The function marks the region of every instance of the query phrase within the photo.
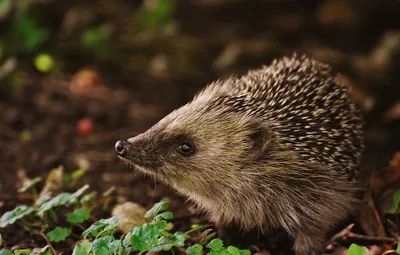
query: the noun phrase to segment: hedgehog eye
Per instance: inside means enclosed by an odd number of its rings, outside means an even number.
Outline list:
[[[180,153],[185,156],[189,156],[193,154],[194,154],[195,148],[194,150],[194,145],[192,143],[188,142],[185,142],[181,143],[178,147],[178,149],[179,153]]]

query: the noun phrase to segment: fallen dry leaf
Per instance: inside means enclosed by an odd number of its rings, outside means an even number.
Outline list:
[[[110,89],[106,87],[99,73],[93,70],[83,69],[74,74],[69,84],[69,87],[72,94],[76,96],[83,97],[93,98],[105,100],[109,100],[111,98],[112,94]]]
[[[122,204],[115,207],[112,212],[112,215],[118,217],[120,220],[118,227],[123,233],[127,233],[134,227],[147,222],[149,221],[148,219],[144,218],[144,216],[147,210],[139,204],[131,202],[126,202]]]
[[[40,197],[50,192],[56,192],[60,190],[63,186],[64,169],[63,166],[60,166],[56,168],[51,170],[49,174],[47,176],[44,187],[41,192],[40,195]]]

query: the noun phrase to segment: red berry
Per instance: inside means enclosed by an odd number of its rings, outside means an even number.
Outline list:
[[[93,132],[94,126],[93,122],[89,119],[85,118],[78,121],[77,126],[78,132],[82,135],[87,135]]]

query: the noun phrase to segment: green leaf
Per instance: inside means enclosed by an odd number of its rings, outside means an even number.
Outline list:
[[[185,246],[184,245],[185,240],[186,242],[187,237],[185,233],[181,232],[177,232],[173,235],[175,235],[176,239],[174,243],[174,246],[179,247]]]
[[[97,193],[94,191],[90,193],[85,195],[81,198],[80,203],[82,204],[86,203],[91,200],[95,197]]]
[[[53,255],[50,250],[45,250],[47,251],[44,251],[38,254],[43,255]]]
[[[72,213],[68,214],[67,219],[68,222],[71,223],[81,223],[89,219],[90,215],[88,209],[84,208],[78,208],[80,209],[75,209]]]
[[[122,247],[122,241],[120,240],[116,240],[112,241],[109,245],[110,249],[112,252],[113,253],[115,253],[118,249]]]
[[[168,251],[171,250],[172,246],[168,241],[164,242],[160,242],[159,244],[152,246],[153,247],[149,250],[152,252]]]
[[[1,249],[0,251],[0,255],[13,255],[13,254],[10,250],[6,249]]]
[[[130,245],[128,246],[121,246],[120,250],[118,251],[118,255],[119,255],[119,252],[122,255],[129,255],[133,254],[132,251],[133,250],[131,246]]]
[[[20,205],[22,206],[17,206],[14,210],[6,212],[0,219],[0,228],[3,228],[8,225],[12,224],[16,221],[28,215],[33,212],[33,209],[24,205]]]
[[[400,241],[397,245],[397,247],[396,252],[399,253],[400,253]]]
[[[41,181],[41,179],[42,178],[38,177],[32,180],[24,182],[21,188],[17,190],[19,191],[17,192],[23,193],[21,192],[26,192],[27,190],[32,188],[33,187]]]
[[[45,212],[52,209],[56,207],[62,206],[68,204],[71,200],[71,194],[69,193],[61,193],[49,201],[42,204],[41,204],[37,210],[38,215],[43,216]]]
[[[14,254],[16,255],[20,255],[21,254],[26,255],[24,254],[28,255],[32,253],[32,251],[28,249],[16,249],[18,250],[14,250]]]
[[[35,203],[35,205],[40,207],[42,204],[50,200],[51,196],[51,193],[46,193],[42,195],[41,195]]]
[[[126,247],[130,246],[131,244],[131,232],[130,232],[126,234],[122,243],[123,246]]]
[[[157,219],[172,219],[174,217],[172,212],[167,211],[169,212],[164,212],[155,216],[154,218]]]
[[[157,225],[155,224],[149,224],[145,223],[138,226],[132,229],[130,234],[131,234],[130,242],[133,248],[136,249],[141,252],[145,251],[149,251],[152,247],[158,243],[157,239],[159,235],[159,229]]]
[[[93,245],[94,244],[88,241],[89,240],[85,240],[82,242],[77,244],[74,249],[72,255],[88,255]]]
[[[71,198],[69,202],[70,204],[76,202],[76,201],[89,187],[89,185],[85,185],[71,195]]]
[[[250,250],[244,249],[242,250],[240,250],[240,255],[250,255],[251,254]]]
[[[154,222],[151,224],[155,226],[159,229],[157,230],[164,230],[166,229],[168,225],[167,221],[163,220],[161,220],[159,221]]]
[[[168,207],[169,206],[167,201],[163,201],[163,200],[154,205],[150,210],[146,212],[145,217],[147,218],[154,217],[162,211],[166,210]]]
[[[203,246],[199,244],[194,244],[196,245],[191,246],[186,249],[186,253],[189,255],[200,255],[202,254]]]
[[[212,250],[206,254],[209,255],[229,255],[229,254],[225,248],[224,248],[219,251],[212,251]]]
[[[105,234],[111,233],[115,231],[118,225],[119,220],[115,217],[112,217],[108,219],[103,219],[99,221],[92,224],[87,230],[82,233],[83,238],[85,238],[89,236],[95,237],[101,232],[103,232]]]
[[[69,204],[71,204],[77,201],[78,197],[82,195],[89,187],[89,185],[85,185],[74,193],[73,194],[67,193],[62,193],[55,197],[49,201],[41,204],[37,210],[38,215],[43,216],[45,212],[54,208],[57,207]]]
[[[227,250],[229,254],[234,255],[240,255],[240,250],[237,248],[233,246],[228,246]]]
[[[348,251],[348,255],[365,255],[366,253],[365,249],[361,247],[356,244],[351,244],[351,246],[350,246]]]
[[[83,168],[81,168],[77,170],[72,173],[71,176],[72,180],[75,181],[79,180],[87,171],[87,169]]]
[[[400,200],[400,190],[397,190],[393,196],[393,202],[392,207],[386,212],[391,213],[396,213]]]
[[[32,17],[28,16],[28,12],[26,12],[16,18],[13,23],[13,30],[17,35],[16,44],[17,50],[24,52],[32,52],[38,48],[42,43],[46,41],[49,35],[48,30],[44,29],[38,27],[35,21]]]
[[[180,247],[184,246],[184,242],[187,238],[187,237],[184,233],[180,232],[176,232],[175,234],[171,234],[164,231],[160,231],[161,236],[162,237],[157,239],[157,245],[154,245],[151,249],[151,251],[156,252],[154,251],[159,251],[164,250],[162,251],[167,251],[171,250],[172,247]]]
[[[205,247],[209,248],[213,251],[217,251],[217,252],[223,249],[224,248],[223,245],[223,241],[221,239],[217,238],[218,239],[214,239]]]
[[[131,244],[133,248],[141,252],[148,251],[152,248],[151,247],[147,242],[146,240],[142,240],[139,236],[135,235],[132,235],[130,239]]]
[[[64,183],[67,184],[71,184],[77,181],[78,180],[86,173],[87,169],[83,168],[82,168],[75,171],[69,175],[65,175],[64,178]]]
[[[65,240],[69,235],[69,229],[67,228],[56,227],[56,228],[48,233],[47,234],[47,235],[51,241],[58,242]]]
[[[102,27],[94,28],[90,28],[85,31],[82,36],[81,40],[83,45],[88,48],[95,48],[103,44],[108,40],[110,33],[109,28],[106,26],[100,26]]]
[[[175,235],[166,231],[162,230],[159,230],[159,235],[164,236],[162,237],[173,238],[174,240],[175,236]]]
[[[94,241],[93,244],[91,251],[92,251],[97,255],[110,255],[114,253],[121,245],[121,241],[119,240],[112,241],[112,236],[104,236]]]

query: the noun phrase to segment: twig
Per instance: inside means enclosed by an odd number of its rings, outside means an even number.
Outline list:
[[[352,238],[358,239],[361,240],[373,241],[390,242],[395,242],[399,241],[395,238],[387,237],[372,236],[368,236],[357,234],[352,232],[348,232],[350,233],[347,233],[347,237]]]
[[[50,241],[45,234],[39,231],[33,229],[26,226],[23,226],[24,229],[29,232],[33,233],[42,237],[46,242],[49,247],[50,250],[53,255],[57,255],[57,252],[52,245]]]
[[[348,235],[354,226],[355,224],[353,223],[349,225],[338,233],[333,236],[328,242],[326,246],[327,246],[332,243],[339,239],[340,239]]]
[[[398,242],[398,238],[394,238],[383,236],[370,236],[362,235],[351,232],[351,231],[354,226],[354,224],[351,224],[345,228],[341,231],[332,237],[329,241],[326,246],[327,246],[332,243],[339,239],[346,237],[351,238],[362,240],[372,241],[391,242]]]
[[[50,241],[44,233],[40,232],[37,233],[45,240],[49,247],[53,255],[57,255],[57,252],[52,245]]]
[[[369,197],[368,202],[373,210],[375,216],[378,223],[378,227],[379,233],[382,238],[386,238],[385,231],[380,214],[377,209],[375,201],[371,193],[369,191]]]
[[[386,252],[382,253],[382,255],[397,254],[398,254],[397,251],[393,250],[387,250],[389,251],[384,251]]]

